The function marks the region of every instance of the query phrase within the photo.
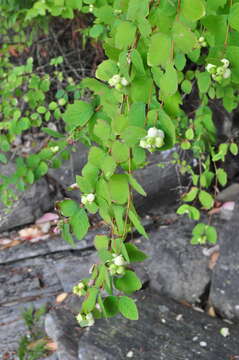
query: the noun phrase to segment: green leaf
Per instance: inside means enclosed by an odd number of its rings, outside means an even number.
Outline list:
[[[177,210],[177,214],[181,215],[185,214],[189,214],[188,215],[190,219],[198,221],[200,218],[200,214],[199,210],[194,207],[189,205],[183,204]]]
[[[137,181],[131,174],[128,174],[129,182],[132,187],[140,194],[144,196],[148,196],[147,195],[143,188],[142,187]]]
[[[0,162],[4,163],[2,164],[7,164],[7,159],[5,155],[1,153],[0,154]]]
[[[68,217],[70,217],[74,215],[79,209],[79,208],[78,204],[74,201],[70,199],[66,199],[57,203],[57,208],[59,208],[62,215]]]
[[[143,38],[148,38],[150,35],[152,31],[152,28],[150,23],[147,19],[141,18],[142,19],[138,20],[138,28],[140,33]]]
[[[108,249],[109,242],[109,238],[107,236],[103,235],[96,235],[94,239],[94,245],[97,250],[106,249]]]
[[[143,261],[149,257],[143,252],[137,248],[134,244],[130,243],[126,243],[125,246],[129,257],[130,263],[135,262],[139,262]]]
[[[205,226],[207,226],[203,223],[198,223],[200,224],[197,224],[194,228],[192,232],[194,236],[195,235],[200,236],[204,234],[205,230]]]
[[[207,0],[207,5],[209,8],[210,9],[214,11],[215,11],[220,7],[224,7],[227,2],[227,0]]]
[[[56,131],[46,127],[41,128],[42,131],[47,134],[55,138],[60,138],[64,137],[64,135]]]
[[[68,6],[73,9],[81,10],[82,6],[82,0],[67,0],[67,6]]]
[[[96,77],[101,80],[106,81],[107,81],[119,72],[117,64],[114,61],[110,60],[106,60],[99,64],[96,71]]]
[[[33,184],[34,182],[34,175],[33,171],[29,170],[28,171],[26,175],[26,180],[29,184]]]
[[[139,52],[135,49],[133,49],[133,51],[131,53],[131,60],[134,67],[136,71],[140,76],[140,73],[143,77],[145,74],[145,70],[142,58]]]
[[[61,227],[62,235],[63,239],[73,247],[75,247],[75,243],[70,232],[70,225],[68,223],[64,223]]]
[[[136,27],[133,23],[126,21],[121,21],[117,27],[116,33],[115,36],[115,46],[119,49],[125,49],[132,44],[135,38],[136,28]]]
[[[100,24],[96,24],[94,25],[90,28],[90,32],[89,33],[90,37],[95,38],[99,37],[104,31],[104,29],[103,25]]]
[[[101,261],[101,262],[105,263],[112,260],[112,256],[111,252],[106,249],[102,248],[98,250],[98,255]]]
[[[96,301],[99,291],[100,290],[95,287],[92,287],[87,290],[86,298],[83,303],[82,306],[81,311],[85,313],[89,313],[90,312],[95,308]]]
[[[215,227],[207,225],[205,228],[205,233],[207,237],[207,241],[208,241],[213,244],[215,244],[217,241],[217,233]]]
[[[231,143],[230,146],[230,152],[234,155],[236,156],[238,153],[238,147],[236,143]]]
[[[111,245],[112,249],[114,252],[114,253],[118,254],[122,251],[121,250],[123,243],[123,239],[121,238],[115,238],[111,239]]]
[[[125,142],[127,145],[131,147],[139,143],[141,139],[147,135],[147,133],[145,129],[139,127],[133,126],[128,126],[123,132],[121,137]]]
[[[176,67],[178,71],[182,71],[184,68],[186,64],[186,59],[185,55],[181,53],[177,53],[175,56],[174,61]]]
[[[144,128],[146,118],[145,113],[145,104],[141,102],[136,102],[131,105],[128,115],[129,125],[136,126]]]
[[[143,77],[139,77],[135,77],[135,78],[132,82],[130,88],[130,94],[132,98],[133,102],[137,103],[138,102],[147,103],[151,101],[151,99],[153,88],[153,83],[152,78],[147,76]]]
[[[125,212],[125,208],[121,206],[115,205],[113,205],[113,209],[116,222],[119,234],[121,235],[123,234],[125,229],[125,225],[123,217]]]
[[[125,204],[128,200],[129,193],[128,180],[126,175],[122,174],[114,174],[110,179],[108,184],[109,190],[109,192],[111,196],[112,201],[113,201],[119,204]]]
[[[206,13],[203,1],[199,0],[197,0],[192,4],[191,0],[182,0],[182,2],[180,10],[181,15],[185,17],[188,20],[193,22],[198,20],[204,16],[205,16]]]
[[[109,126],[108,122],[105,121],[101,119],[98,119],[94,127],[93,133],[101,140],[104,142],[108,140],[110,136],[111,130],[110,126]]]
[[[148,238],[148,237],[147,233],[146,233],[144,228],[140,222],[140,221],[137,215],[131,210],[129,210],[129,217],[132,223],[138,232],[146,238]]]
[[[119,311],[118,308],[118,304],[119,300],[117,296],[109,296],[104,299],[103,303],[107,319],[108,318],[115,316]]]
[[[103,162],[106,155],[102,149],[93,146],[92,148],[91,146],[88,156],[88,161],[93,165],[99,168],[101,168],[101,166]]]
[[[176,20],[174,23],[172,31],[173,31],[173,38],[176,48],[187,54],[188,53],[196,46],[197,40],[196,36],[192,33],[190,29],[183,24]]]
[[[129,149],[127,145],[119,141],[115,141],[113,144],[112,149],[112,156],[117,163],[119,163],[127,161],[129,157]]]
[[[239,16],[239,3],[236,3],[231,6],[229,16],[229,23],[232,28],[238,31],[239,31],[239,20],[238,22]]]
[[[156,66],[160,65],[164,67],[165,67],[170,60],[172,48],[172,42],[170,38],[170,37],[165,34],[161,33],[157,33],[152,35],[150,40],[149,49],[147,57],[147,62],[149,66]]]
[[[76,100],[73,104],[69,104],[66,111],[63,115],[62,117],[66,124],[66,131],[70,131],[78,127],[81,127],[85,125],[89,120],[93,114],[94,113],[92,105],[88,103],[84,102],[80,100]]]
[[[130,0],[129,2],[127,14],[127,20],[131,20],[134,21],[139,19],[140,20],[143,18],[147,17],[147,16],[149,12],[149,1],[147,0],[139,0],[141,1],[135,0]]]
[[[181,84],[181,88],[184,93],[189,94],[191,93],[192,89],[192,85],[191,81],[187,80],[184,80]]]
[[[90,182],[88,178],[82,176],[78,176],[77,174],[76,178],[76,182],[79,187],[81,192],[86,193],[90,193],[94,192],[94,185]]]
[[[196,197],[198,193],[198,188],[194,187],[192,187],[188,193],[182,197],[182,200],[186,202],[190,202],[194,200]]]
[[[84,238],[88,231],[90,225],[89,222],[88,217],[84,209],[79,209],[70,219],[70,224],[75,235],[78,240],[82,240]]]
[[[117,165],[113,158],[113,157],[106,155],[103,162],[101,166],[101,168],[106,178],[107,179],[108,179],[112,176],[115,171],[115,170],[117,167]]]
[[[227,173],[221,168],[220,168],[216,170],[216,176],[221,186],[225,186],[227,183]]]
[[[159,82],[160,84],[160,95],[162,98],[166,98],[173,95],[177,92],[178,86],[178,81],[177,72],[173,66],[171,65],[173,64],[168,64],[166,67],[166,69],[165,74],[161,77]]]
[[[201,190],[199,193],[199,199],[202,205],[205,209],[209,209],[212,208],[212,207],[214,203],[213,197],[208,193],[205,191]]]
[[[132,320],[138,320],[139,316],[138,317],[138,312],[137,307],[133,299],[129,298],[130,297],[122,296],[124,297],[120,297],[118,307],[120,312],[124,317],[129,319]]]
[[[192,128],[188,128],[190,129],[187,129],[185,135],[188,140],[193,140],[194,136],[194,132]]]
[[[41,161],[35,171],[35,176],[38,177],[45,176],[43,175],[47,174],[48,170],[48,166],[46,162],[42,161]]]
[[[197,73],[196,77],[197,77],[198,84],[199,90],[202,93],[207,93],[211,84],[211,78],[209,73],[205,71],[206,72],[201,72]]]
[[[97,266],[98,270],[98,276],[96,280],[95,285],[96,287],[100,287],[104,284],[105,288],[106,286],[105,290],[107,291],[112,288],[111,283],[109,276],[108,270],[104,264],[100,264]]]
[[[134,271],[128,270],[126,270],[125,275],[122,277],[118,278],[114,278],[114,284],[117,289],[125,293],[131,293],[136,291],[140,289],[142,286],[140,279],[137,276]]]

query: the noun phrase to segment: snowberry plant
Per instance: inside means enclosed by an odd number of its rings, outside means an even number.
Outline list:
[[[99,262],[90,269],[89,277],[81,280],[72,290],[76,295],[85,297],[77,320],[81,326],[92,326],[95,318],[113,316],[119,313],[132,320],[139,319],[136,304],[130,295],[141,288],[141,281],[131,267],[132,263],[145,260],[147,256],[134,245],[127,241],[127,235],[134,227],[144,238],[148,237],[134,206],[133,190],[146,197],[145,191],[134,176],[134,171],[145,166],[148,152],[160,152],[175,147],[194,155],[194,164],[183,162],[176,152],[173,160],[179,164],[182,172],[190,174],[191,186],[182,198],[185,203],[179,207],[178,214],[186,214],[195,221],[200,221],[200,209],[211,210],[215,199],[209,190],[227,184],[227,174],[220,166],[229,152],[234,156],[238,154],[237,140],[230,136],[225,142],[216,147],[216,131],[212,117],[211,103],[216,103],[230,114],[238,105],[239,63],[239,0],[117,0],[100,0],[68,1],[62,1],[62,8],[67,15],[67,6],[71,7],[71,17],[75,9],[92,15],[95,21],[88,30],[89,37],[102,43],[106,59],[98,65],[94,78],[84,78],[80,84],[82,94],[91,92],[91,101],[80,99],[68,104],[62,116],[67,134],[63,139],[52,139],[44,150],[50,152],[49,157],[35,161],[37,155],[24,163],[25,168],[32,166],[33,176],[42,162],[51,167],[52,157],[57,158],[65,147],[73,146],[78,141],[89,145],[88,161],[79,174],[73,187],[81,192],[81,204],[69,198],[57,203],[57,207],[62,216],[59,226],[63,236],[70,244],[74,243],[73,236],[79,240],[83,239],[89,228],[88,215],[98,213],[108,228],[108,234],[98,234],[93,241],[99,256]],[[193,230],[193,244],[216,243],[217,235],[215,230],[210,224],[198,223]],[[42,16],[48,11],[55,15],[54,1],[36,1],[29,16]],[[62,14],[58,8],[56,16]]]

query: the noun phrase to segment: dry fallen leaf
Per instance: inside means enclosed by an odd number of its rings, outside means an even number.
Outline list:
[[[20,237],[21,237],[21,239],[25,240],[29,240],[36,237],[40,235],[40,232],[38,227],[34,226],[27,228],[25,228],[23,229],[18,232]]]
[[[220,254],[220,252],[218,251],[214,252],[213,253],[210,257],[209,264],[208,263],[208,268],[212,270],[215,266],[217,262],[218,258]]]
[[[57,350],[57,344],[51,340],[49,339],[50,340],[46,343],[45,348],[45,349],[50,351],[53,352]]]
[[[216,317],[216,313],[214,307],[212,306],[211,305],[208,309],[207,314],[208,312],[208,315],[212,317]]]
[[[0,245],[7,245],[11,243],[12,241],[12,239],[6,238],[0,238]]]
[[[12,240],[9,244],[4,245],[0,247],[0,250],[4,250],[4,249],[13,247],[18,245],[22,242],[21,241],[20,239],[16,239]]]
[[[63,293],[59,294],[56,298],[56,301],[54,301],[58,304],[61,303],[67,298],[69,294],[67,293]]]

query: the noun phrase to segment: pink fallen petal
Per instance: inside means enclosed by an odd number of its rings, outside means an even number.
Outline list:
[[[59,216],[57,214],[53,213],[45,213],[43,216],[38,219],[37,219],[35,223],[37,224],[41,224],[47,222],[57,220],[59,219]]]
[[[52,231],[53,231],[53,233],[58,235],[58,233],[59,235],[61,231],[60,230],[58,226],[57,226],[55,227],[54,227]]]
[[[235,202],[233,201],[227,201],[229,202],[225,202],[222,206],[222,209],[230,211],[233,211],[235,207]]]

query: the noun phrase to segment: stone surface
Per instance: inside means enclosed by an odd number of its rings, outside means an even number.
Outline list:
[[[24,193],[18,193],[19,199],[15,201],[11,209],[6,209],[0,202],[0,232],[23,225],[31,223],[34,223],[36,219],[53,207],[53,205],[56,199],[54,191],[49,187],[45,179],[41,179],[36,183],[28,188]]]
[[[59,360],[118,360],[130,358],[140,360],[148,359],[155,360],[194,360],[198,359],[205,360],[228,360],[239,354],[238,339],[238,325],[229,325],[221,320],[211,318],[190,308],[181,305],[150,290],[145,290],[136,295],[140,316],[138,321],[131,321],[118,316],[109,320],[97,320],[95,326],[84,330],[77,330],[77,325],[71,313],[64,308],[55,309],[48,314],[46,321],[46,328],[49,336],[53,338],[61,347],[58,353]],[[222,327],[228,327],[231,335],[226,338],[219,334]],[[78,347],[78,357],[76,351]]]
[[[51,311],[46,317],[45,322],[45,328],[47,333],[53,340],[57,344],[58,348],[57,353],[59,360],[76,360],[78,351],[78,344],[82,330],[78,326],[75,318],[73,314],[68,310],[63,307],[56,310]]]
[[[219,235],[220,255],[214,268],[213,269],[213,273],[210,291],[209,301],[222,315],[230,319],[236,318],[238,321],[239,319],[239,264],[238,260],[239,248],[238,236],[239,232],[239,206],[237,203],[232,219],[220,227]]]
[[[148,274],[151,286],[161,293],[175,299],[187,301],[191,303],[198,302],[200,297],[204,292],[206,287],[210,281],[211,273],[208,267],[208,258],[203,255],[201,246],[194,246],[190,244],[191,234],[193,223],[186,218],[179,217],[177,221],[169,225],[160,226],[157,230],[150,233],[148,240],[142,238],[138,240],[136,245],[139,245],[150,257],[142,264]]]
[[[23,192],[17,192],[18,200],[14,201],[13,205],[10,209],[5,207],[1,202],[0,204],[0,233],[6,230],[33,222],[45,212],[52,208],[54,203],[57,198],[57,195],[54,188],[47,183],[46,179],[42,178],[34,184],[30,186]],[[9,164],[0,166],[0,173],[6,176],[14,171],[14,165],[10,162]]]
[[[98,262],[98,258],[95,252],[91,253],[85,254],[81,256],[74,255],[70,255],[66,256],[63,253],[60,258],[54,260],[56,274],[61,283],[62,287],[65,292],[71,292],[73,286],[77,284],[81,279],[89,276],[89,272],[91,265]]]

